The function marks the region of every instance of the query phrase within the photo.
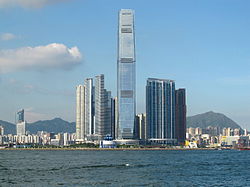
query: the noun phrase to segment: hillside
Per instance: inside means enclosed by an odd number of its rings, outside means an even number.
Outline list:
[[[241,128],[238,124],[223,114],[210,111],[202,114],[200,114],[193,116],[187,117],[187,127],[198,127],[205,128],[209,126],[216,126],[224,128],[225,127],[237,128]],[[75,122],[71,123],[61,119],[62,118],[55,118],[51,120],[47,120],[39,121],[33,123],[27,124],[26,129],[26,130],[31,132],[32,134],[36,134],[38,130],[39,131],[44,131],[57,133],[64,132],[74,133],[75,131]],[[16,132],[16,125],[5,121],[0,120],[0,125],[4,126],[5,135],[6,134],[15,134]]]
[[[13,124],[5,121],[0,120],[0,126],[3,126],[4,128],[4,134],[15,134],[16,132],[16,125]]]
[[[219,113],[216,113],[211,111],[209,112],[205,112],[207,113],[200,114],[193,116],[187,117],[187,127],[198,127],[205,128],[209,126],[217,126],[222,128],[226,127],[235,128],[241,128],[238,124],[223,114]]]
[[[33,123],[28,124],[27,126],[27,130],[31,132],[33,134],[37,133],[37,131],[43,131],[59,133],[62,132],[67,132],[71,133],[75,132],[75,126],[74,124],[61,119],[62,118],[55,118],[51,120],[38,121]]]
[[[75,131],[75,123],[73,122],[71,123],[61,119],[62,118],[55,118],[51,120],[48,120],[39,121],[32,123],[28,123],[26,126],[26,130],[31,132],[32,134],[36,134],[38,130],[39,131],[44,131],[57,133],[64,132],[74,133]],[[15,134],[16,132],[16,125],[5,121],[1,121],[0,119],[0,126],[1,124],[4,128],[5,133],[3,134]]]

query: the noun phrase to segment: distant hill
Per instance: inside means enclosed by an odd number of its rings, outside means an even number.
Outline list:
[[[38,130],[39,131],[44,131],[58,133],[63,132],[67,132],[71,133],[75,132],[75,127],[74,123],[71,123],[61,119],[62,118],[55,118],[51,120],[38,121],[33,123],[28,124],[27,126],[27,130],[31,132],[32,134],[36,134]]]
[[[51,120],[48,120],[39,121],[32,123],[28,123],[26,126],[26,130],[31,132],[32,134],[36,134],[38,130],[39,131],[44,131],[57,133],[64,132],[74,133],[75,131],[75,122],[73,122],[71,123],[61,119],[62,118],[55,118]],[[0,126],[1,124],[4,128],[4,134],[16,134],[16,125],[5,121],[0,120]]]
[[[15,134],[16,132],[16,125],[13,124],[5,121],[0,120],[0,126],[3,126],[4,128],[4,134]]]
[[[202,114],[200,114],[193,116],[187,117],[187,127],[198,127],[205,128],[209,126],[217,126],[222,128],[226,127],[235,128],[241,128],[238,124],[223,114],[210,111]]]
[[[200,114],[193,116],[187,117],[187,127],[198,127],[205,128],[209,126],[216,126],[224,128],[225,127],[237,128],[241,128],[238,124],[223,114],[217,113],[211,111],[201,114]],[[76,130],[75,126],[75,122],[70,123],[60,118],[55,118],[51,120],[36,121],[38,122],[36,122],[27,124],[26,129],[26,130],[31,132],[32,134],[36,134],[38,130],[39,131],[44,131],[57,133],[64,132],[74,133]],[[6,134],[15,134],[16,132],[16,125],[5,121],[0,120],[0,125],[4,126],[5,135]]]

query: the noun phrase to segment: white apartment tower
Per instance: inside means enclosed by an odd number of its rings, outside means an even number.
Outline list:
[[[76,136],[79,141],[94,140],[102,139],[105,135],[111,134],[111,121],[112,117],[111,112],[112,108],[111,103],[111,92],[107,91],[104,87],[104,75],[102,74],[95,77],[95,87],[92,78],[88,78],[84,80],[84,85],[78,85],[76,92]]]
[[[76,89],[76,139],[80,141],[80,140],[82,141],[84,140],[86,135],[85,130],[85,116],[84,118],[85,112],[85,106],[84,108],[85,100],[85,87],[82,85],[78,85]]]

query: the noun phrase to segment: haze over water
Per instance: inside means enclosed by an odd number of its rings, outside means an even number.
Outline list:
[[[54,150],[50,151],[32,150],[4,150],[0,152],[0,186],[95,186],[249,186],[250,178],[249,179],[250,159],[249,151],[224,150],[220,151],[205,150],[179,151],[133,151],[129,150],[123,151],[98,151]]]

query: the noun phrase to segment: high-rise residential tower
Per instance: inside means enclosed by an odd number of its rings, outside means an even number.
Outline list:
[[[114,112],[114,134],[113,132],[114,136],[112,136],[116,139],[118,139],[118,97],[115,97],[114,100],[114,110],[113,108]]]
[[[146,93],[146,123],[148,127],[148,136],[149,140],[155,142],[159,143],[170,144],[175,143],[176,139],[175,138],[175,83],[173,80],[163,79],[158,79],[150,78],[147,80]]]
[[[179,144],[184,144],[186,137],[186,92],[184,88],[176,90],[175,94],[175,98],[176,108],[175,106],[176,112],[176,138]]]
[[[111,92],[106,90],[104,87],[104,75],[102,74],[95,77],[95,85],[92,78],[88,78],[84,80],[84,85],[77,86],[76,95],[76,134],[78,142],[87,141],[96,141],[102,139],[104,136],[112,134],[112,122],[114,126],[114,111],[112,119],[112,110],[114,110],[114,107],[112,107],[112,103]]]
[[[76,139],[80,141],[85,139],[86,134],[85,129],[85,105],[85,87],[82,85],[78,85],[76,89]]]
[[[21,109],[21,110],[17,112],[17,121],[20,122],[24,122],[24,109]]]
[[[18,123],[16,125],[16,131],[17,135],[25,135],[26,131],[26,123],[24,119],[24,109],[23,109],[17,112],[17,114]]]
[[[135,128],[136,134],[138,139],[141,140],[145,141],[147,138],[147,134],[146,119],[146,114],[142,114],[144,113],[140,114],[137,114],[136,117],[136,121]]]
[[[117,72],[117,79],[118,113],[118,130],[117,139],[134,139],[134,128],[136,109],[136,83],[135,60],[136,62],[135,55],[135,44],[134,21],[134,11],[129,9],[122,9],[119,13],[118,41],[118,49]]]
[[[111,132],[111,92],[104,89],[104,75],[102,74],[95,77],[95,129],[96,127],[95,133],[101,137],[103,137],[109,134],[110,136]]]
[[[111,111],[111,117],[110,115],[111,119],[111,135],[113,138],[114,140],[116,137],[116,107],[117,97],[113,98],[110,99]]]
[[[4,127],[2,126],[0,126],[0,134],[1,136],[4,135]]]
[[[85,94],[85,105],[84,103],[85,111],[85,116],[84,114],[85,122],[86,134],[89,135],[95,134],[96,129],[95,126],[95,89],[93,85],[93,80],[92,78],[88,78],[84,80]]]
[[[107,91],[105,88],[105,92],[106,106],[106,123],[104,133],[104,135],[108,135],[112,136],[112,138],[114,137],[112,132],[113,128],[112,126],[113,124],[113,116],[112,118],[113,109],[112,105],[113,103],[113,99],[111,95],[111,91]]]

